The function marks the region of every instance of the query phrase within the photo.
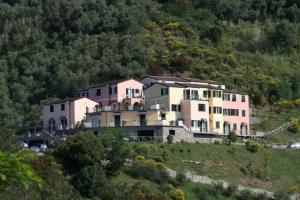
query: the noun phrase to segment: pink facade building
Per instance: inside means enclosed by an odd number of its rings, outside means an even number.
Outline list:
[[[74,128],[85,121],[86,113],[93,112],[99,103],[84,97],[78,97],[76,98],[71,98],[62,100],[58,100],[48,103],[43,106],[43,128],[49,130],[49,131],[58,130],[70,129]]]
[[[230,130],[231,131],[235,131],[238,135],[249,135],[249,114],[250,116],[249,109],[249,97],[247,94],[236,91],[228,90],[224,90],[223,97],[223,117],[224,121],[223,128],[224,134],[228,134]]]
[[[128,79],[130,80],[124,80],[108,81],[92,87],[90,87],[85,90],[83,90],[79,91],[79,96],[84,96],[89,98],[94,101],[99,102],[100,106],[107,106],[112,105],[118,103],[125,103],[129,105],[134,105],[141,104],[143,100],[143,84],[133,79]]]

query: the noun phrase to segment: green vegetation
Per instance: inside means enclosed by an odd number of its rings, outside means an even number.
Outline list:
[[[40,102],[52,98],[62,98],[76,95],[78,89],[106,80],[128,77],[138,77],[146,73],[180,75],[220,81],[232,88],[238,89],[249,93],[254,104],[259,105],[276,102],[281,99],[299,99],[299,61],[300,31],[299,21],[300,3],[294,0],[280,1],[260,0],[235,1],[227,0],[220,1],[188,0],[169,1],[137,0],[130,1],[122,0],[115,1],[99,0],[54,0],[36,1],[26,0],[22,1],[0,0],[0,101],[0,126],[11,127],[21,124],[31,124],[39,119],[41,113]]]
[[[272,130],[286,123],[294,120],[300,117],[299,113],[300,105],[299,99],[295,99],[297,100],[289,101],[285,100],[277,102],[277,103],[270,107],[266,107],[258,112],[256,117],[260,118],[260,122],[251,126],[252,129],[267,132]],[[270,136],[265,138],[267,142],[271,141],[277,143],[286,143],[294,141],[300,141],[300,121],[296,123],[286,131],[279,135]]]
[[[299,186],[299,181],[298,170],[300,166],[299,155],[298,150],[279,150],[267,148],[261,148],[255,153],[248,152],[245,147],[233,145],[231,146],[226,145],[192,144],[181,143],[183,144],[163,145],[157,145],[157,151],[152,155],[157,159],[163,152],[168,151],[168,158],[165,163],[169,167],[176,170],[190,170],[200,175],[206,175],[212,178],[228,180],[234,183],[238,183],[255,187],[264,188],[270,190],[278,189],[288,191],[294,186]],[[201,162],[200,163],[184,162],[184,160]]]
[[[216,199],[236,200],[249,199],[269,199],[261,195],[253,195],[246,191],[238,193],[235,184],[239,184],[276,191],[285,191],[276,193],[279,199],[284,198],[287,192],[291,193],[298,192],[300,180],[298,174],[300,163],[297,150],[276,150],[263,147],[254,153],[250,152],[243,146],[216,144],[195,144],[179,143],[173,144],[151,143],[128,143],[123,140],[122,133],[115,129],[105,129],[99,136],[89,132],[81,132],[69,137],[52,150],[48,151],[46,155],[38,157],[27,152],[18,150],[11,144],[12,148],[0,153],[0,197],[6,199],[19,199],[24,196],[28,199],[58,199],[65,200],[94,199],[167,200],[201,199],[205,200]],[[188,180],[184,174],[188,170],[217,179],[223,179],[233,183],[226,190],[219,185],[209,186],[193,183]],[[167,167],[177,171],[176,177],[172,178],[167,175]]]

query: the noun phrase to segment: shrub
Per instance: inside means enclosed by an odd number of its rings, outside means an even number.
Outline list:
[[[237,185],[231,184],[225,189],[224,188],[223,195],[227,197],[234,196],[237,190]]]
[[[299,187],[297,186],[292,186],[289,190],[290,193],[296,193],[300,192]]]
[[[185,199],[184,196],[184,192],[180,189],[176,189],[172,190],[170,195],[172,199],[177,200],[184,200]]]
[[[244,190],[242,191],[237,195],[236,199],[239,200],[254,200],[254,195],[248,190]]]
[[[150,148],[146,145],[138,145],[135,150],[136,150],[136,153],[145,157],[146,158],[149,156],[150,152]]]
[[[196,195],[199,200],[207,200],[208,198],[208,192],[205,190],[201,188],[197,187],[198,188],[193,189],[193,191]]]
[[[176,185],[174,186],[184,186],[187,180],[187,178],[184,172],[182,171],[180,171],[176,173],[175,183]]]
[[[285,200],[289,199],[289,195],[287,193],[280,191],[278,191],[274,193],[274,199],[277,200]]]
[[[230,140],[232,142],[236,142],[237,140],[237,136],[235,132],[234,131],[230,131],[228,136],[228,140]]]
[[[170,135],[167,136],[167,140],[169,144],[172,144],[174,139],[173,135],[168,134]]]
[[[214,143],[215,144],[219,145],[221,143],[219,141],[215,140]]]
[[[253,140],[248,140],[246,143],[246,149],[251,152],[254,153],[256,153],[261,147],[261,145],[256,142],[252,141]]]
[[[164,183],[168,181],[168,175],[166,171],[166,168],[164,164],[159,162],[155,162],[154,160],[150,160],[142,159],[142,156],[140,159],[136,160],[135,161],[131,167],[129,168],[128,173],[132,176],[137,178],[139,177],[143,177],[149,180],[160,184]]]
[[[163,160],[166,161],[169,159],[169,155],[168,151],[164,150],[166,151],[163,151],[162,156]]]

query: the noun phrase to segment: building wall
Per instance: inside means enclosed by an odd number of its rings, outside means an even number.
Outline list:
[[[166,113],[166,120],[169,121],[177,121],[179,119],[183,120],[182,112],[180,112],[172,111],[172,104],[179,105],[181,105],[181,103],[183,99],[183,89],[185,88],[180,88],[170,87],[169,90],[169,99],[168,108],[169,112]]]
[[[101,119],[101,127],[109,127],[110,125],[110,123],[114,123],[114,112],[101,112],[100,121]]]
[[[167,108],[169,107],[168,105],[169,99],[168,95],[161,96],[161,89],[163,88],[167,88],[166,86],[158,84],[155,84],[149,88],[145,90],[144,89],[145,102],[147,106],[158,104],[160,104],[160,107],[163,108],[163,107]]]
[[[209,127],[209,111],[208,113],[209,106],[209,102],[204,100],[183,100],[182,105],[182,114],[184,121],[185,126],[190,127],[191,125],[191,120],[199,120],[204,119],[208,122],[207,127]],[[205,104],[205,112],[201,111],[198,110],[198,104]]]
[[[72,120],[72,116],[69,115],[69,103],[65,103],[67,102],[63,103],[62,104],[65,104],[65,111],[61,111],[61,102],[60,104],[53,104],[54,108],[54,112],[50,112],[50,105],[47,105],[43,106],[43,126],[44,128],[48,128],[49,121],[52,117],[55,121],[55,124],[58,129],[61,123],[60,118],[61,117],[65,117],[67,120],[68,125],[70,122],[70,117]]]
[[[138,125],[140,121],[139,116],[140,113],[137,111],[123,111],[121,114],[121,126],[134,126],[136,122]]]
[[[209,105],[211,108],[211,112],[209,115],[210,121],[209,119],[210,129],[209,131],[215,133],[219,134],[223,134],[223,114],[217,114],[213,113],[213,107],[221,107],[223,110],[222,106],[223,106],[222,98],[223,92],[220,90],[212,89],[210,89],[211,97],[210,95],[209,101]],[[213,92],[214,90],[217,91],[221,91],[221,97],[213,97]],[[217,120],[220,124],[220,128],[218,129],[216,128],[216,124]]]
[[[77,124],[75,123],[80,123],[81,121],[86,119],[86,115],[87,111],[90,112],[94,112],[95,106],[99,104],[98,103],[89,99],[85,98],[84,98],[74,101],[74,103],[74,122],[72,123]]]
[[[249,135],[250,128],[249,124],[250,116],[249,101],[249,97],[248,95],[244,95],[245,97],[245,102],[241,102],[242,96],[241,94],[236,94],[236,100],[234,103],[232,100],[232,93],[230,94],[231,96],[230,101],[223,101],[223,109],[238,109],[239,111],[239,116],[231,116],[225,115],[223,116],[224,120],[225,121],[230,123],[231,125],[231,130],[233,130],[233,124],[235,123],[237,124],[237,128],[236,133],[239,134],[240,134],[241,131],[240,128],[241,123],[243,123],[247,124],[247,132]],[[242,110],[245,110],[246,114],[244,118],[242,115]]]
[[[135,80],[131,79],[120,83],[117,85],[118,89],[118,92],[117,96],[118,102],[120,102],[124,101],[122,100],[127,98],[126,95],[126,90],[127,88],[134,89],[139,89],[139,93],[135,93],[134,91],[134,97],[141,97],[139,98],[133,98],[136,100],[130,103],[134,104],[136,102],[141,103],[141,102],[143,99],[143,84]]]
[[[107,86],[92,88],[88,89],[89,95],[89,97],[90,99],[95,101],[101,103],[101,105],[109,105],[109,89],[108,84]],[[97,89],[101,89],[101,96],[98,96],[96,95]]]
[[[90,112],[91,112],[95,111],[93,110],[96,105],[98,105],[98,103],[87,98],[83,98],[73,101],[60,103],[56,104],[51,104],[43,106],[43,124],[44,128],[48,128],[48,122],[52,117],[55,121],[55,124],[58,129],[61,127],[61,117],[65,117],[67,120],[67,124],[68,128],[74,128],[76,124],[76,123],[80,122],[85,119],[86,107],[88,107]],[[65,110],[61,112],[61,104],[65,104]],[[50,112],[50,106],[53,105],[54,107],[54,112]]]

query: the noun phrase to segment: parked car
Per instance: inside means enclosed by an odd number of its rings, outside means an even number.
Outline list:
[[[296,142],[298,143],[291,143],[287,146],[290,148],[300,149],[300,142]]]
[[[39,153],[40,152],[40,148],[37,146],[31,146],[30,149],[31,150],[35,152],[35,153]]]
[[[29,147],[27,143],[25,142],[19,142],[19,144],[23,149],[24,147],[24,149]]]
[[[47,145],[45,144],[40,144],[40,150],[44,152],[45,151],[48,149]]]

